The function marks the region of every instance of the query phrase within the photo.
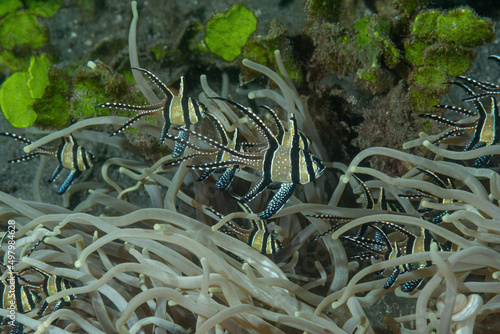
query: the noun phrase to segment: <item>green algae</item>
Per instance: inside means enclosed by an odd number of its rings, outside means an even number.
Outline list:
[[[414,69],[410,75],[409,80],[411,85],[410,98],[414,108],[418,112],[427,112],[439,103],[440,96],[445,93],[447,89],[447,81],[448,81],[446,73],[442,68],[430,65],[428,66],[418,67]]]
[[[235,5],[226,12],[215,15],[206,25],[206,33],[205,42],[211,52],[221,57],[227,61],[232,61],[241,54],[242,49],[246,44],[249,37],[256,29],[257,25],[257,19],[253,13],[245,7],[241,5]]]
[[[432,45],[432,43],[420,40],[414,39],[407,39],[404,43],[404,51],[405,59],[411,63],[418,66],[424,65],[424,52],[428,47]]]
[[[15,11],[10,13],[0,20],[0,69],[8,74],[17,71],[25,71],[29,68],[30,59],[33,54],[33,49],[41,47],[45,44],[48,38],[44,26],[40,23],[35,15],[27,11]],[[9,10],[16,9],[14,4]]]
[[[0,69],[5,72],[8,73],[20,71],[25,71],[29,67],[31,52],[25,50],[19,51],[15,53],[11,51],[7,50],[0,50]]]
[[[368,59],[373,65],[377,65],[378,58],[383,58],[386,64],[390,69],[396,66],[401,58],[400,52],[390,38],[391,27],[391,23],[388,19],[374,15],[371,16],[365,17],[356,21],[353,26],[356,32],[355,36],[356,46],[359,51],[365,52]]]
[[[65,127],[72,121],[76,121],[93,117],[115,115],[124,115],[125,111],[112,112],[107,108],[96,108],[96,104],[111,100],[121,100],[125,103],[139,104],[144,103],[144,99],[139,92],[131,95],[129,86],[123,77],[101,62],[96,60],[95,66],[80,66],[72,72],[53,68],[48,75],[50,83],[44,96],[34,104],[34,109],[39,116],[35,124],[42,127]]]
[[[48,58],[44,55],[31,58],[30,66],[27,72],[16,72],[6,80],[0,88],[0,106],[7,120],[15,127],[27,127],[33,125],[45,128],[59,128],[69,125],[71,119],[75,121],[96,116],[106,116],[111,114],[108,108],[95,108],[96,104],[104,101],[115,100],[121,100],[125,103],[140,104],[145,102],[138,89],[132,91],[124,78],[99,61],[91,68],[87,66],[81,66],[72,72],[52,67]],[[113,115],[125,113],[113,111]]]
[[[412,28],[412,33],[416,38],[423,39],[435,39],[436,24],[437,20],[441,13],[437,10],[429,10],[421,13],[416,17],[413,23]]]
[[[418,67],[413,73],[413,81],[424,88],[436,90],[442,90],[445,86],[447,79],[446,73],[441,68],[433,66],[428,66],[424,67]]]
[[[365,58],[366,62],[364,66],[356,70],[355,83],[364,90],[373,94],[377,94],[386,91],[392,83],[392,75],[382,66],[384,65],[390,68],[394,68],[400,61],[402,57],[400,52],[394,43],[390,38],[391,30],[391,21],[377,15],[373,15],[359,19],[353,23],[355,46],[360,58]]]
[[[35,101],[44,95],[46,88],[49,84],[48,73],[51,67],[50,60],[44,55],[37,57],[32,57],[29,66],[28,72],[16,72],[5,81],[0,88],[0,106],[6,118],[13,126],[22,128],[30,126],[34,123],[37,118],[37,114],[33,108]]]
[[[0,3],[0,18],[2,17],[8,13],[15,11],[18,8],[23,6],[23,5],[22,1],[18,0],[2,0]]]
[[[436,105],[439,103],[440,98],[441,94],[437,94],[432,92],[433,91],[425,90],[412,89],[410,92],[410,99],[414,109],[418,112],[427,112],[432,109]]]
[[[46,88],[49,84],[49,78],[48,74],[51,67],[51,63],[47,56],[43,55],[39,57],[32,57],[30,63],[29,70],[28,68],[29,78],[27,84],[30,91],[31,97],[35,99],[39,99],[43,97]]]
[[[102,77],[97,73],[101,73],[105,70],[102,68],[91,69],[85,66],[77,68],[73,77],[73,81],[71,105],[71,109],[77,119],[83,119],[98,116],[110,116],[109,108],[95,108],[95,105],[101,101],[107,101],[109,94],[105,91],[111,89],[103,82],[109,78]],[[114,83],[109,84],[114,86]]]
[[[338,22],[340,13],[341,3],[339,0],[307,0],[305,6],[306,10],[310,16],[321,18],[328,22],[332,23],[334,22]]]
[[[4,19],[0,21],[0,44],[2,48],[9,49],[21,45],[26,45],[34,49],[38,48],[44,45],[48,39],[46,30],[40,23],[34,14],[24,11],[19,11],[8,14]]]
[[[449,76],[457,76],[461,75],[469,68],[472,58],[473,50],[456,47],[454,50],[447,47],[436,44],[426,49],[426,54],[424,64],[440,68]]]
[[[378,94],[388,90],[393,83],[393,76],[386,70],[378,66],[374,66],[367,68],[362,68],[357,70],[355,78],[355,83],[366,92],[368,92],[371,94]]]
[[[155,57],[155,58],[157,61],[162,59],[166,57],[168,53],[168,51],[167,46],[162,43],[160,43],[151,49],[151,51]]]
[[[417,66],[409,80],[411,84],[410,89],[415,109],[419,112],[428,111],[433,102],[438,103],[437,95],[444,93],[443,83],[447,81],[445,75],[454,76],[462,75],[469,67],[474,53],[474,48],[494,39],[494,27],[490,20],[479,17],[472,9],[465,7],[446,11],[430,10],[423,11],[416,16],[412,25],[411,34],[404,42],[405,59],[415,66]],[[420,90],[422,85],[426,86],[425,90],[417,92],[412,90]],[[425,96],[426,92],[430,96]]]
[[[111,114],[108,108],[95,108],[96,104],[107,101],[114,100],[120,100],[126,103],[139,104],[143,102],[143,98],[138,99],[138,95],[130,96],[130,89],[124,77],[115,72],[103,63],[98,61],[95,67],[81,66],[76,69],[71,78],[71,99],[70,108],[73,118],[78,120],[98,116],[107,116]],[[120,111],[114,114],[124,115],[124,112]]]
[[[26,72],[15,72],[13,75],[6,79],[0,88],[0,106],[6,119],[15,127],[22,128],[29,127],[35,122],[37,115],[32,108],[35,101],[31,96],[27,83],[29,79],[29,74]]]
[[[62,0],[25,0],[28,7],[29,11],[36,15],[47,18],[54,16],[62,5]]]
[[[285,38],[286,28],[276,20],[272,20],[269,24],[267,35],[260,35],[251,37],[244,48],[242,53],[244,58],[251,60],[257,63],[274,69],[279,72],[279,70],[274,68],[275,66],[275,50],[283,50],[281,53],[282,60],[284,64],[288,74],[293,81],[297,82],[301,82],[303,78],[300,67],[293,58],[289,51],[291,48],[289,41]],[[242,82],[248,82],[258,77],[263,75],[244,66],[241,66],[242,78]]]
[[[443,15],[440,15],[436,20],[436,35],[439,39],[447,41],[449,43],[454,43],[470,47],[476,47],[484,44],[485,42],[492,41],[494,37],[494,25],[489,19],[481,18],[470,8],[465,7],[463,8],[453,9]]]
[[[34,109],[37,113],[38,117],[35,125],[47,128],[59,128],[69,125],[71,117],[70,106],[71,88],[71,79],[67,72],[53,67],[49,73],[49,78],[50,84],[47,88],[43,97],[35,102]]]
[[[182,37],[180,44],[180,49],[182,52],[191,53],[197,55],[203,53],[210,53],[210,51],[206,45],[203,40],[203,26],[200,22],[196,21],[187,27]]]
[[[394,6],[394,7],[398,9],[399,13],[398,13],[400,17],[409,17],[416,12],[421,8],[425,6],[427,2],[427,0],[396,0],[393,2]]]
[[[62,4],[62,0],[2,0],[0,4],[0,70],[6,74],[10,74],[16,71],[26,71],[29,65],[30,59],[32,55],[38,53],[34,50],[45,46],[48,40],[48,34],[45,25],[39,21],[39,17],[47,18],[56,14]]]
[[[471,8],[465,7],[442,12],[435,10],[430,10],[422,12],[416,17],[412,27],[412,32],[414,36],[420,39],[426,39],[439,40],[445,43],[453,43],[470,47],[476,47],[494,39],[494,24],[488,19],[479,17]]]

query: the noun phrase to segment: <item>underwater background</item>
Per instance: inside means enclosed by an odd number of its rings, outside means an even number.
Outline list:
[[[360,289],[350,295],[369,296],[365,302],[340,307],[339,315],[329,305],[341,296],[330,299],[328,307],[321,300],[347,286],[336,275],[350,278],[369,264],[348,261],[345,252],[354,253],[360,249],[346,242],[313,240],[317,233],[330,228],[328,220],[302,233],[311,222],[299,213],[310,212],[319,214],[347,212],[350,219],[369,215],[359,198],[365,196],[358,183],[356,189],[336,190],[344,175],[355,175],[347,167],[360,152],[375,146],[402,151],[420,158],[444,160],[423,145],[402,145],[419,137],[421,131],[433,136],[447,128],[418,115],[436,113],[435,104],[467,107],[462,91],[448,83],[461,75],[485,82],[500,83],[500,65],[486,58],[499,53],[498,22],[500,18],[500,6],[494,1],[425,1],[425,0],[137,1],[138,20],[135,47],[141,68],[151,71],[169,87],[178,88],[184,75],[184,94],[194,97],[208,94],[200,83],[200,75],[206,75],[210,87],[221,95],[257,110],[262,103],[274,108],[278,104],[268,95],[257,101],[247,98],[248,93],[265,88],[278,91],[278,85],[270,76],[242,64],[246,58],[282,75],[274,50],[280,50],[280,57],[294,88],[290,88],[308,111],[311,122],[299,127],[316,140],[314,151],[329,165],[321,185],[301,192],[287,206],[288,210],[270,227],[281,239],[286,248],[282,254],[269,258],[250,248],[258,255],[244,260],[251,267],[270,266],[268,275],[256,269],[258,280],[231,253],[240,246],[224,240],[199,241],[187,225],[207,233],[218,220],[167,189],[181,188],[185,174],[179,185],[166,185],[148,175],[139,180],[135,176],[172,152],[147,131],[129,130],[119,136],[122,140],[108,139],[119,122],[88,126],[92,133],[84,134],[79,142],[98,158],[91,170],[84,172],[63,197],[56,193],[63,179],[50,184],[44,181],[50,178],[55,165],[52,159],[38,159],[17,164],[6,163],[22,155],[22,143],[0,137],[0,231],[6,231],[8,218],[17,220],[20,241],[16,252],[26,254],[26,249],[43,235],[56,239],[56,225],[68,217],[63,226],[72,226],[60,236],[83,235],[82,243],[44,247],[60,255],[66,251],[69,257],[59,261],[35,250],[32,257],[55,267],[80,272],[74,262],[82,259],[81,247],[88,247],[107,234],[117,233],[118,217],[153,208],[176,211],[180,214],[174,218],[183,223],[184,216],[199,222],[165,229],[165,235],[178,233],[209,248],[227,244],[229,248],[216,254],[252,282],[265,278],[248,291],[234,293],[241,304],[273,312],[267,316],[242,308],[247,317],[235,315],[230,324],[219,319],[217,325],[202,327],[210,316],[222,310],[202,298],[214,299],[214,304],[235,306],[218,290],[209,293],[207,287],[186,287],[146,274],[147,283],[139,282],[139,270],[114,278],[109,285],[118,292],[123,284],[125,301],[148,289],[173,286],[188,299],[208,308],[206,314],[187,302],[176,310],[176,302],[158,301],[176,327],[162,327],[161,322],[145,323],[142,332],[196,332],[199,327],[214,332],[429,332],[438,321],[419,313],[425,324],[416,322],[417,294],[413,298],[382,289],[382,278],[370,276],[361,279]],[[3,0],[0,5],[0,132],[17,133],[34,140],[94,117],[132,117],[133,113],[96,107],[99,103],[119,101],[127,104],[150,104],[137,86],[130,65],[131,2],[126,0]],[[474,219],[456,218],[468,228],[452,226],[446,230],[464,240],[461,251],[476,241],[496,254],[480,268],[466,268],[455,274],[459,282],[480,282],[489,286],[476,288],[485,305],[475,322],[461,333],[496,333],[499,289],[497,275],[500,228],[475,224]],[[86,281],[74,273],[84,287],[120,264],[140,263],[154,269],[172,266],[171,271],[182,277],[205,277],[208,270],[199,253],[162,239],[162,247],[190,260],[189,270],[154,255],[148,260],[142,241],[126,245],[134,235],[132,230],[121,239],[108,241],[109,265],[102,254],[88,260]],[[153,298],[140,304],[137,313],[122,321],[118,329],[119,306],[111,305],[108,294],[101,309],[88,311],[98,298],[81,293],[68,309],[89,318],[90,327],[70,324],[75,320],[69,315],[50,327],[85,333],[85,327],[105,332],[128,332],[137,321],[157,314]],[[214,188],[213,180],[204,181],[203,187],[188,175],[182,189],[187,196],[226,215],[240,211],[229,195]],[[373,169],[394,180],[415,170],[413,158],[397,158],[382,153],[358,163],[361,168]],[[482,199],[498,209],[497,180],[485,171],[498,172],[498,157],[474,176],[474,186],[483,185],[486,190]],[[274,297],[264,286],[275,286],[290,299],[297,299],[297,312],[311,313],[316,308],[315,319],[299,314],[303,322],[295,327],[291,307],[280,309],[269,301]],[[161,232],[160,218],[141,217],[122,227]],[[89,217],[83,227],[71,221],[76,213],[109,218],[113,229],[100,228]],[[463,210],[483,213],[482,219],[500,224],[493,208],[488,212],[481,204]],[[242,176],[231,186],[234,193],[243,194],[249,187],[250,176]],[[437,310],[446,286],[428,298],[427,308]],[[97,310],[107,310],[109,327],[99,328]],[[476,291],[465,283],[456,283],[454,295]],[[390,182],[386,180],[369,185],[376,194]],[[214,132],[208,124],[200,125],[200,132],[214,137]],[[457,187],[465,192],[474,188],[460,179]],[[316,211],[313,207],[295,207],[305,202],[324,206]],[[473,170],[470,161],[448,159]],[[380,284],[366,288],[361,285],[377,278]],[[161,127],[161,121],[146,119],[152,128]],[[163,202],[165,196],[173,196],[172,208]],[[255,328],[233,330],[254,321]],[[168,171],[168,180],[175,180],[175,170]],[[338,193],[330,213],[326,207]],[[276,314],[287,314],[283,325]],[[335,259],[335,252],[342,249],[343,257]],[[459,321],[448,320],[454,331]],[[345,273],[335,272],[335,266],[345,268]],[[133,178],[122,169],[131,169]],[[363,179],[374,180],[377,173]],[[124,202],[114,205],[112,198]]]
[[[450,89],[444,82],[457,75],[481,73],[481,79],[495,83],[497,72],[486,57],[495,53],[497,39],[494,33],[499,10],[493,1],[332,1],[258,1],[238,2],[251,11],[248,18],[234,10],[233,18],[228,19],[228,26],[246,27],[252,21],[241,41],[230,36],[219,37],[216,28],[212,34],[221,45],[210,46],[210,22],[233,6],[233,1],[150,1],[138,2],[139,15],[137,44],[142,67],[151,70],[168,85],[178,83],[180,75],[186,76],[186,87],[195,97],[201,90],[195,79],[202,73],[220,83],[221,73],[227,74],[234,95],[241,83],[256,84],[254,79],[263,79],[240,64],[243,57],[273,68],[273,50],[279,49],[292,79],[311,110],[318,132],[331,160],[347,162],[362,149],[374,146],[401,148],[402,143],[415,137],[423,128],[430,131],[430,124],[419,121],[414,115],[429,111]],[[60,90],[59,94],[47,92],[45,98],[35,100],[32,113],[21,126],[32,124],[44,128],[56,128],[105,112],[94,107],[93,103],[122,94],[129,89],[119,85],[133,85],[128,60],[128,29],[132,15],[128,1],[9,1],[2,5],[0,75],[0,81],[17,72],[28,71],[31,56],[46,54],[55,68],[50,74],[62,87],[52,83],[47,91]],[[99,87],[88,82],[92,80],[81,66],[98,59],[123,76],[127,82],[100,82],[96,85],[116,85],[105,94],[97,91]],[[438,11],[449,13],[450,21],[456,14],[460,24],[450,37],[438,36],[416,25],[426,26]],[[3,165],[1,170],[3,190],[15,195],[24,186],[10,177],[8,165]],[[396,174],[405,171],[405,166],[387,166],[380,160],[380,165]],[[31,170],[29,166],[16,165],[16,173]],[[17,132],[8,123],[2,128],[6,131]],[[141,100],[139,96],[129,97],[128,102]],[[486,19],[486,25],[479,28],[482,16]],[[6,99],[0,106],[10,104]]]

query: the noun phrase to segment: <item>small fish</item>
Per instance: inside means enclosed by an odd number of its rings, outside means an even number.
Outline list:
[[[54,182],[60,174],[64,168],[69,169],[70,173],[57,192],[60,195],[64,194],[70,187],[76,178],[80,176],[82,172],[91,168],[96,160],[95,156],[77,143],[72,134],[61,139],[62,141],[60,145],[55,147],[49,146],[44,146],[37,148],[33,151],[18,158],[7,161],[10,163],[15,163],[24,162],[41,155],[49,156],[57,160],[59,164],[48,181],[50,183]],[[33,143],[32,141],[19,135],[14,134],[7,132],[0,133],[0,136],[9,137],[28,145]]]

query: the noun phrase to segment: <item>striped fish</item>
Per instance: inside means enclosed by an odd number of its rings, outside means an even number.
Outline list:
[[[376,201],[371,191],[365,183],[357,176],[354,173],[352,176],[359,182],[363,190],[365,197],[364,209],[382,210],[390,212],[402,212],[403,210],[398,205],[391,203],[387,200],[385,189],[380,186],[379,192],[379,196]],[[312,217],[329,221],[332,225],[332,227],[323,232],[313,240],[317,240],[341,227],[343,225],[353,220],[352,218],[343,217],[321,214],[323,215],[309,215]],[[368,229],[373,223],[368,223],[361,225],[359,232],[357,234],[358,237],[363,237]]]
[[[415,194],[400,194],[399,197],[409,199],[416,199],[429,198],[435,200],[436,202],[446,204],[455,202],[454,198],[439,198],[425,191],[414,189],[418,192]],[[431,178],[433,182],[439,186],[444,189],[457,189],[451,179],[447,178],[447,183],[443,180],[436,174],[430,170],[424,169],[417,167],[417,169]],[[435,224],[439,224],[442,223],[442,218],[445,214],[450,213],[450,214],[454,211],[448,210],[442,212],[436,216],[431,218],[429,221]],[[418,212],[423,213],[427,213],[434,210],[428,208],[418,209]]]
[[[267,149],[266,143],[255,143],[241,142],[238,133],[238,129],[236,129],[232,140],[229,136],[223,125],[216,116],[208,111],[205,116],[211,120],[218,134],[221,144],[231,149],[241,152],[261,152]],[[222,174],[215,184],[216,188],[220,190],[226,190],[233,181],[236,171],[243,166],[237,165],[232,165],[225,167],[206,169],[197,181],[203,181],[215,172]],[[282,144],[290,142],[290,132],[285,130],[284,126],[274,110],[266,106],[260,106],[269,111],[272,116],[277,128],[278,132],[276,136],[277,140]],[[203,156],[207,156],[207,152],[201,152],[195,149],[192,154],[170,162],[166,164],[167,166],[177,164],[183,161]],[[299,131],[299,147],[304,150],[308,148],[312,143],[309,137],[303,133]],[[216,155],[214,163],[222,163],[232,158],[231,155],[223,150],[220,150],[215,153]],[[278,183],[277,188],[280,188]],[[271,188],[272,186],[267,187]]]
[[[374,225],[369,226],[375,230],[375,235],[374,239],[356,236],[354,237],[346,236],[342,236],[343,239],[351,242],[367,251],[354,256],[353,258],[363,259],[376,258],[381,257],[385,260],[389,260],[397,258],[401,256],[430,251],[431,244],[436,244],[439,251],[446,251],[450,248],[434,239],[428,230],[422,228],[419,237],[400,226],[396,224],[388,222],[376,222],[393,229],[403,234],[407,239],[399,242],[391,242],[383,229]],[[384,286],[385,290],[391,288],[397,279],[399,274],[414,270],[424,269],[432,265],[432,261],[423,261],[412,264],[403,264],[395,267],[392,273]],[[404,292],[410,292],[419,287],[424,279],[417,279],[403,283],[401,290]]]
[[[46,297],[54,295],[59,292],[72,288],[76,287],[76,285],[64,277],[46,273],[38,268],[34,267],[30,267],[25,269],[36,272],[43,277],[40,286]],[[52,312],[54,312],[61,308],[65,306],[69,306],[72,304],[69,302],[77,297],[73,294],[64,297],[59,300],[54,308]],[[44,300],[38,312],[38,315],[43,315],[47,309],[49,305],[46,300]],[[30,284],[34,283],[25,279],[21,276],[21,279]],[[19,273],[24,272],[24,270]]]
[[[15,272],[11,277],[5,280],[0,277],[0,308],[5,309],[12,309],[13,304],[15,312],[23,314],[34,310],[40,303],[42,299],[40,294],[29,285],[21,285],[19,279],[19,275]],[[0,326],[9,324],[12,325],[10,333],[13,334],[22,334],[24,331],[24,325],[16,321],[12,321],[7,318],[0,317]],[[0,242],[0,248],[7,234],[7,233],[5,233]],[[3,268],[10,269],[2,263],[0,263]],[[14,289],[11,288],[13,284]]]
[[[244,228],[232,221],[228,221],[222,229],[222,231],[228,234],[232,234],[243,240],[250,246],[263,254],[272,255],[282,249],[282,245],[275,235],[270,232],[269,231],[264,220],[250,220],[252,226],[249,230]],[[243,208],[244,212],[253,214],[253,212],[247,204],[238,201],[238,204]],[[209,207],[205,207],[221,219],[224,217],[221,214]]]
[[[208,169],[198,178],[198,181],[202,181],[209,177],[213,172],[222,173],[215,184],[217,189],[222,190],[226,190],[232,182],[237,169],[241,166],[238,165],[234,165],[225,167]],[[206,115],[212,122],[219,135],[222,144],[237,151],[242,151],[243,147],[242,147],[238,133],[238,129],[235,129],[232,141],[222,123],[211,113],[207,112]],[[230,155],[226,151],[219,150],[215,159],[215,162],[223,162],[230,159]]]
[[[369,188],[360,178],[353,174],[353,175],[358,181],[362,187],[364,192],[365,198],[365,208],[368,209],[379,210],[383,210],[391,212],[401,212],[402,210],[397,206],[387,201],[385,190],[383,187],[380,187],[379,192],[379,197],[376,202]],[[364,236],[366,230],[370,224],[363,224],[360,229],[357,235],[360,236]]]
[[[490,82],[482,81],[478,81],[474,79],[464,76],[459,76],[458,78],[464,81],[468,84],[479,89],[481,92],[477,94],[475,93],[469,97],[463,100],[468,101],[476,100],[493,95],[500,95],[500,86],[496,84]],[[487,58],[495,61],[500,65],[500,56],[496,55],[492,55]]]
[[[474,105],[476,111],[474,111],[459,107],[450,105],[437,105],[434,107],[449,110],[470,117],[474,117],[472,120],[464,122],[454,121],[438,115],[430,114],[421,114],[420,117],[427,118],[451,127],[450,129],[434,141],[433,144],[437,144],[448,138],[463,134],[467,134],[471,136],[470,140],[466,145],[463,151],[468,151],[486,146],[497,144],[500,140],[500,114],[494,97],[486,96],[482,99],[473,98],[471,101]],[[481,167],[487,164],[491,160],[491,155],[477,158],[474,162],[474,167]],[[464,89],[470,96],[474,97],[474,91],[468,86],[461,82],[451,82],[450,84],[456,85]]]
[[[11,286],[7,281],[0,280],[0,308],[5,309],[10,309],[14,303],[14,310],[18,313],[24,314],[34,310],[40,303],[42,299],[40,294],[35,290],[27,286],[20,284],[18,275],[14,275],[14,293],[12,293]],[[13,321],[13,325],[10,332],[12,334],[20,334],[24,332],[24,325],[16,321]],[[4,318],[0,316],[0,326],[10,324],[9,318]]]
[[[285,145],[291,141],[290,135],[293,135],[292,131],[286,131],[284,126],[282,122],[279,118],[276,112],[271,108],[265,105],[259,107],[266,109],[271,115],[273,119],[277,129],[277,133],[276,138],[281,145]],[[298,130],[299,140],[298,144],[300,149],[306,150],[312,145],[312,141],[309,136]]]
[[[258,129],[265,137],[265,150],[261,152],[240,152],[223,145],[193,131],[186,130],[209,144],[230,154],[231,158],[228,161],[189,166],[202,170],[237,165],[249,167],[259,171],[262,176],[259,182],[244,196],[238,200],[245,203],[253,199],[268,187],[279,189],[259,215],[261,219],[268,219],[279,211],[287,202],[298,184],[306,184],[315,180],[322,175],[326,168],[322,161],[311,153],[300,147],[300,138],[295,117],[291,114],[289,133],[286,140],[280,142],[263,121],[251,109],[247,108],[236,102],[222,98],[213,98],[224,101],[235,107],[247,116],[257,125]]]
[[[131,68],[145,74],[153,83],[164,94],[165,98],[155,105],[138,106],[120,103],[112,103],[108,102],[99,104],[98,107],[103,107],[135,111],[139,113],[129,120],[121,127],[111,134],[111,137],[121,132],[129,127],[138,120],[144,117],[153,115],[161,117],[164,123],[162,129],[159,141],[161,145],[168,138],[167,134],[171,126],[182,126],[188,128],[193,124],[198,123],[205,115],[208,110],[206,106],[192,98],[184,96],[184,76],[180,77],[180,88],[178,92],[168,87],[156,76],[148,70],[140,68]],[[182,155],[186,147],[182,143],[176,141],[172,155],[174,158]],[[181,130],[177,136],[187,141],[190,135]]]
[[[65,180],[57,192],[60,195],[65,193],[70,187],[76,178],[80,176],[82,172],[91,168],[96,160],[93,154],[78,144],[71,133],[68,137],[63,137],[60,145],[56,147],[43,146],[35,149],[35,150],[18,158],[8,161],[8,163],[16,163],[23,162],[42,155],[48,156],[56,159],[59,164],[48,181],[50,183],[54,182],[60,174],[64,168],[69,169],[70,173]],[[1,136],[9,137],[28,145],[33,143],[32,141],[24,137],[7,132],[0,133]]]
[[[33,267],[28,267],[18,272],[19,278],[30,286],[35,287],[42,290],[46,297],[52,296],[59,292],[76,287],[76,285],[64,277],[46,273],[46,272],[36,267],[32,266]],[[57,303],[52,312],[54,312],[65,306],[70,306],[70,302],[76,298],[76,295],[71,294],[60,299]],[[36,282],[27,279],[22,275],[28,271],[32,271],[38,274],[42,277],[42,281]],[[44,300],[37,314],[39,315],[43,315],[47,309],[49,305],[46,300]],[[43,237],[34,245],[26,255],[27,258],[34,250],[46,237]]]

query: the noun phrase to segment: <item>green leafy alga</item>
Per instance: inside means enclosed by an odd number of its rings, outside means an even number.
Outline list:
[[[387,19],[376,15],[372,15],[360,19],[354,22],[354,27],[356,31],[355,38],[358,50],[362,50],[367,56],[370,62],[375,66],[377,66],[378,58],[383,55],[385,62],[389,68],[395,67],[399,61],[401,57],[400,53],[394,43],[390,38],[391,22]]]
[[[6,119],[15,127],[23,128],[31,126],[37,118],[37,114],[33,111],[32,107],[35,101],[31,96],[27,83],[30,75],[26,72],[17,72],[8,78],[7,78],[0,88],[0,106]]]
[[[33,106],[37,99],[42,98],[46,89],[49,84],[49,79],[48,74],[51,64],[48,58],[44,55],[37,57],[31,57],[30,66],[28,72],[17,72],[5,80],[0,89],[0,106],[6,118],[13,126],[22,128],[30,126],[34,123],[37,118],[37,113],[33,110]]]
[[[30,66],[28,71],[29,75],[29,79],[27,83],[31,93],[31,97],[35,99],[39,99],[43,97],[46,88],[49,84],[49,71],[51,67],[50,60],[44,55],[38,57],[32,57],[30,62]]]
[[[482,45],[488,41],[492,41],[495,35],[493,23],[489,19],[481,18],[475,13],[473,9],[465,7],[451,10],[444,15],[438,16],[436,23],[436,33],[438,37],[444,40],[466,46],[475,47]]]
[[[23,5],[22,1],[18,0],[3,0],[1,1],[0,2],[0,17],[2,17],[6,14],[14,11],[19,7],[23,6]]]
[[[413,35],[419,38],[427,39],[431,39],[436,38],[435,34],[436,28],[436,21],[440,14],[440,12],[436,10],[430,10],[421,12],[416,18],[412,26],[412,31]]]
[[[241,54],[242,49],[247,42],[249,36],[256,30],[257,24],[257,20],[254,14],[244,6],[240,5],[234,5],[231,9],[224,13],[220,13],[214,16],[207,24],[205,41],[211,52],[220,56],[228,61],[232,61]]]
[[[38,48],[44,45],[47,40],[47,35],[44,28],[42,26],[38,21],[36,16],[26,11],[19,11],[8,14],[4,19],[0,21],[0,44],[3,48],[10,49],[16,46],[25,44],[32,48]]]
[[[30,12],[32,13],[46,18],[54,16],[62,5],[62,0],[26,0],[26,2]]]

